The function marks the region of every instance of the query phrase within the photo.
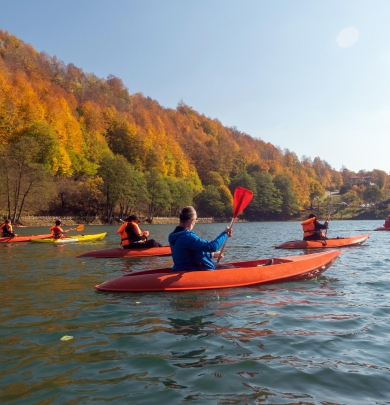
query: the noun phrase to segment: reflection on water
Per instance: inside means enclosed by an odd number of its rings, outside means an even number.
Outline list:
[[[121,259],[79,259],[75,256],[88,250],[118,247],[116,227],[88,227],[88,233],[108,232],[106,239],[95,243],[58,245],[0,244],[2,262],[1,325],[0,402],[20,404],[75,404],[88,403],[153,404],[157,403],[246,404],[274,403],[283,404],[389,404],[390,393],[389,382],[390,290],[388,233],[373,232],[365,245],[345,249],[333,266],[317,279],[300,282],[245,288],[174,293],[115,294],[97,292],[93,286],[123,273],[172,266],[171,258]],[[236,223],[234,235],[225,246],[226,261],[307,254],[307,252],[275,250],[274,246],[286,240],[300,239],[299,222],[284,223]],[[381,225],[382,221],[332,221],[329,236],[346,236],[369,231]],[[227,224],[197,224],[196,231],[205,238],[214,238]],[[145,225],[155,239],[164,241],[173,225]],[[71,336],[72,340],[62,341],[63,336]]]

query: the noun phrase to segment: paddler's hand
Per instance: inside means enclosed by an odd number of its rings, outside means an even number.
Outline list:
[[[326,226],[326,229],[328,229],[328,221],[329,220],[325,221],[324,225]]]
[[[149,235],[149,231],[143,231],[142,234],[142,236],[144,236],[148,237]]]
[[[212,253],[212,258],[219,259],[219,258],[222,259],[224,258],[224,253],[219,252],[221,251],[217,251]]]
[[[232,235],[232,229],[230,227],[226,227],[225,231],[228,235],[228,237],[231,237]]]

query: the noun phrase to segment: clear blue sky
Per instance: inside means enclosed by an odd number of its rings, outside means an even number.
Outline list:
[[[218,119],[226,126],[235,126],[239,130],[302,156],[319,157],[339,171],[343,165],[352,171],[378,169],[390,172],[389,144],[390,120],[390,0],[170,0],[13,0],[2,2],[0,10],[0,28],[31,44],[34,48],[103,78],[111,74],[121,78],[131,94],[139,92],[156,100],[164,107],[175,108],[180,100],[208,117]]]

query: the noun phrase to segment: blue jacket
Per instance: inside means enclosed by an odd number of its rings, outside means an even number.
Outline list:
[[[172,253],[172,257],[174,264],[172,268],[173,271],[211,270],[217,269],[211,259],[211,252],[214,252],[220,249],[228,237],[227,233],[223,232],[214,240],[210,242],[200,238],[193,232],[179,226],[177,226],[175,230],[169,234],[169,241]]]

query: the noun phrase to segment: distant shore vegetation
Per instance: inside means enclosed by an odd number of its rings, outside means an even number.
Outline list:
[[[379,218],[387,215],[390,207],[390,186],[388,174],[381,170],[351,172],[345,166],[339,171],[334,169],[322,158],[299,157],[292,151],[280,148],[260,139],[256,139],[234,127],[225,127],[216,119],[206,117],[181,101],[176,109],[164,108],[158,102],[140,94],[130,94],[120,78],[111,75],[103,79],[35,49],[7,32],[0,30],[0,214],[17,222],[26,215],[76,216],[90,218],[98,217],[109,224],[134,212],[153,222],[154,217],[176,217],[183,206],[194,204],[200,217],[227,218],[232,214],[232,194],[238,185],[254,191],[253,199],[241,218],[251,221],[298,219],[308,210],[320,209],[333,200],[341,217],[357,217],[362,211]]]

